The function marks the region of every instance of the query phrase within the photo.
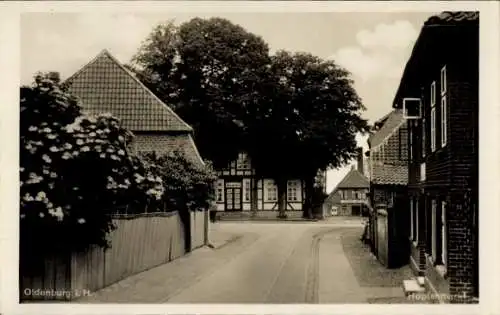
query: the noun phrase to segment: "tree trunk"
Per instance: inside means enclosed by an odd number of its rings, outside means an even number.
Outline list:
[[[277,181],[278,195],[278,212],[279,210],[278,218],[285,218],[287,217],[286,212],[287,200],[286,200],[287,180],[285,179],[281,179]]]
[[[305,194],[303,204],[303,218],[310,219],[312,218],[313,195],[314,185],[314,177],[308,177],[304,180],[305,190]]]
[[[257,178],[253,177],[251,181],[251,205],[252,215],[254,218],[257,214],[258,208],[258,191]]]

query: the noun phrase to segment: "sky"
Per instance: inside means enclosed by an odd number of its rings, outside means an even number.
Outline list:
[[[403,70],[424,21],[437,12],[397,12],[372,13],[356,12],[351,13],[339,12],[297,13],[231,13],[211,14],[177,13],[162,12],[157,14],[145,13],[137,14],[127,13],[24,13],[21,17],[21,84],[30,84],[36,71],[58,71],[63,79],[68,77],[88,62],[102,50],[107,49],[119,60],[124,63],[128,62],[154,27],[163,21],[174,19],[176,23],[182,23],[196,17],[208,18],[215,16],[225,18],[262,37],[269,45],[272,52],[282,49],[297,52],[308,52],[325,59],[332,59],[351,73],[354,85],[366,108],[362,116],[372,122],[388,113]],[[350,169],[349,165],[340,169],[327,171],[327,192],[331,191]],[[358,144],[367,149],[366,137],[358,137]]]

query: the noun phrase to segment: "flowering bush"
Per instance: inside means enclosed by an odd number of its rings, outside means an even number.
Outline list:
[[[202,211],[207,210],[215,199],[214,181],[218,178],[210,164],[203,166],[194,163],[189,160],[179,151],[172,152],[158,157],[154,154],[150,154],[144,155],[146,159],[155,165],[156,170],[161,176],[163,183],[165,192],[163,198],[167,209],[171,211],[179,211],[182,213],[189,211]]]
[[[154,169],[128,152],[127,145],[132,139],[132,134],[120,126],[119,121],[110,115],[89,116],[83,115],[76,99],[62,90],[57,81],[51,80],[47,76],[37,75],[33,87],[21,87],[20,118],[20,184],[21,198],[20,207],[22,248],[41,251],[84,250],[90,245],[107,246],[106,235],[113,227],[109,213],[118,208],[141,204],[145,206],[152,203],[159,203],[163,196],[163,184],[161,178],[153,173]]]

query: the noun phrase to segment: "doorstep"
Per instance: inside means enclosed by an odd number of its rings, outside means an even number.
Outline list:
[[[418,278],[414,278],[405,280],[403,280],[403,289],[405,296],[409,296],[413,294],[418,294],[425,293],[426,291],[424,284],[424,279],[419,279],[424,277],[418,277]]]

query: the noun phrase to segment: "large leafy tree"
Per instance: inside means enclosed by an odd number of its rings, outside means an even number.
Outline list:
[[[315,191],[314,180],[319,170],[341,167],[354,157],[356,146],[356,133],[368,132],[368,124],[360,115],[364,108],[355,90],[349,73],[331,61],[326,61],[307,53],[291,53],[280,50],[272,59],[272,65],[263,80],[266,95],[260,98],[260,105],[256,111],[247,117],[247,131],[249,136],[246,141],[252,161],[260,175],[274,178],[278,187],[278,204],[282,216],[286,207],[286,184],[288,179],[305,178],[306,186],[306,199],[303,207],[305,216],[311,216],[312,197]]]
[[[140,79],[179,114],[188,123],[192,125],[195,131],[195,139],[200,152],[205,159],[211,160],[216,168],[226,167],[228,163],[236,158],[239,151],[243,149],[244,117],[249,108],[255,107],[259,99],[259,82],[270,61],[268,47],[262,39],[225,19],[217,18],[204,19],[195,18],[177,27],[171,22],[159,25],[152,32],[132,60],[132,67]]]

